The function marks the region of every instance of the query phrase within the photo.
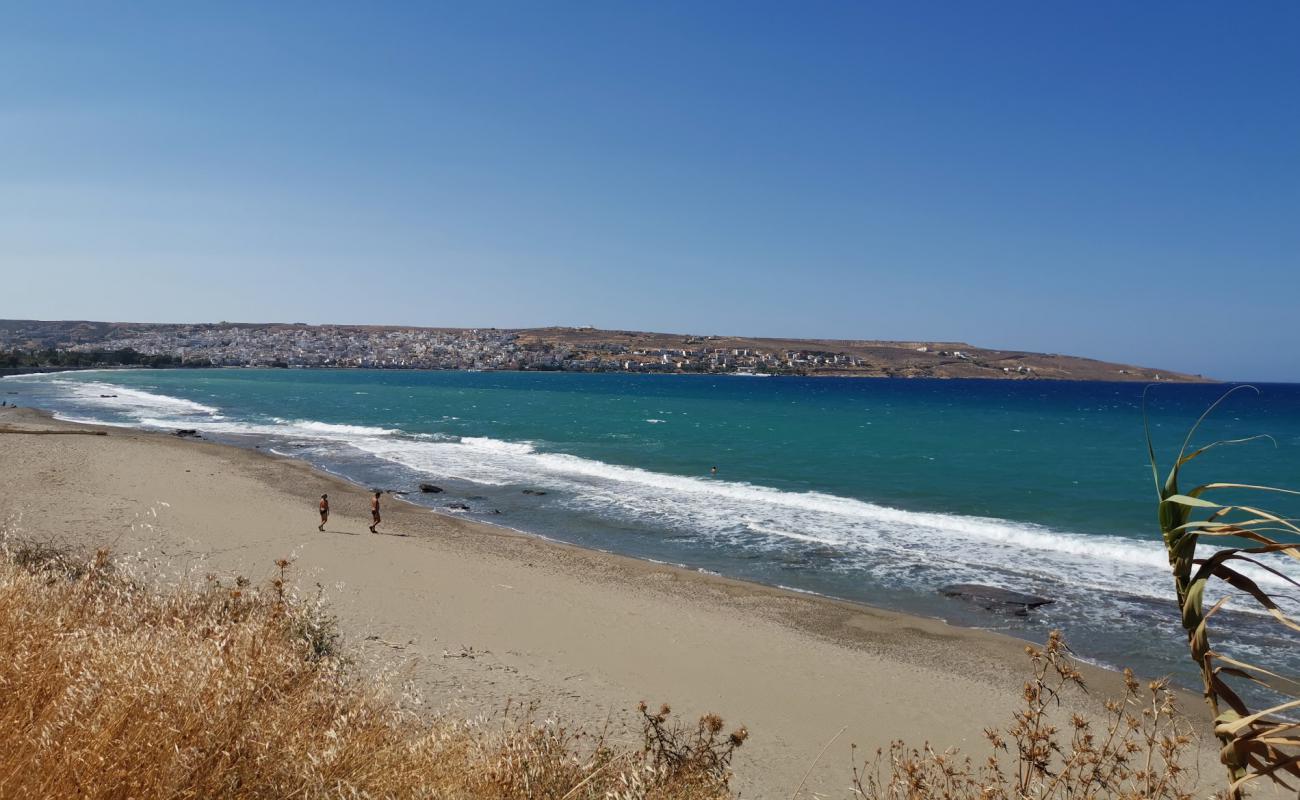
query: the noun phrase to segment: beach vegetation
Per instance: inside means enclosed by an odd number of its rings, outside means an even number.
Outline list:
[[[714,800],[730,796],[730,757],[746,738],[743,729],[726,734],[721,720],[710,714],[694,725],[676,723],[666,707],[654,713],[643,710],[645,743],[608,741],[551,719],[510,712],[467,720],[428,715],[413,696],[371,676],[361,677],[347,659],[334,622],[316,602],[297,598],[289,582],[290,563],[282,560],[266,583],[210,577],[165,587],[132,577],[133,567],[121,567],[103,551],[81,559],[57,548],[10,541],[0,544],[0,797],[83,798],[162,797],[185,798],[287,797],[453,798],[579,800]]]
[[[1105,702],[1105,714],[1096,719],[1063,711],[1062,700],[1065,693],[1087,691],[1084,681],[1059,633],[1053,632],[1043,648],[1026,647],[1033,667],[1009,726],[984,730],[991,750],[981,762],[957,750],[935,751],[928,744],[916,749],[898,740],[866,760],[853,762],[852,796],[861,800],[1057,800],[1094,798],[1101,800],[1191,800],[1199,777],[1187,764],[1197,741],[1190,724],[1176,707],[1174,694],[1165,680],[1141,684],[1128,669],[1124,672],[1124,695]]]
[[[1192,660],[1199,670],[1229,780],[1228,797],[1239,798],[1252,781],[1272,781],[1291,789],[1300,773],[1300,677],[1283,675],[1258,663],[1261,658],[1233,652],[1227,636],[1234,622],[1224,611],[1230,604],[1267,615],[1277,623],[1273,648],[1295,650],[1300,643],[1300,624],[1293,615],[1298,601],[1271,588],[1300,589],[1300,584],[1281,566],[1300,561],[1300,527],[1295,519],[1265,509],[1250,498],[1261,496],[1300,496],[1298,491],[1230,482],[1206,482],[1184,489],[1181,471],[1188,463],[1217,448],[1266,439],[1267,435],[1217,441],[1194,447],[1192,443],[1203,423],[1229,395],[1254,388],[1238,385],[1219,398],[1190,428],[1168,473],[1162,478],[1148,425],[1147,444],[1158,503],[1160,528],[1172,570],[1176,597]]]
[[[71,369],[110,366],[133,366],[155,368],[173,367],[182,365],[182,358],[169,353],[145,354],[128,347],[112,349],[71,350],[54,348],[0,351],[0,368],[50,368]]]

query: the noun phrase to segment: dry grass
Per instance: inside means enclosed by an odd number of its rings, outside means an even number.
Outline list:
[[[517,719],[505,725],[428,719],[406,709],[391,694],[353,676],[339,655],[337,638],[318,605],[297,600],[286,589],[287,561],[266,587],[205,583],[160,591],[121,576],[104,553],[82,562],[55,550],[0,546],[0,796],[56,798],[412,797],[501,799],[512,798],[676,798],[706,800],[728,797],[729,761],[745,734],[724,735],[717,717],[705,717],[698,726],[675,726],[666,713],[645,714],[646,741],[643,749],[620,749],[556,723]]]
[[[853,796],[871,800],[1098,800],[1191,800],[1197,775],[1185,765],[1195,741],[1188,724],[1175,708],[1174,697],[1165,682],[1153,682],[1144,687],[1126,670],[1124,696],[1106,703],[1107,715],[1097,721],[1072,713],[1065,731],[1052,722],[1063,691],[1086,689],[1059,634],[1053,631],[1044,649],[1026,648],[1033,665],[1032,678],[1024,685],[1023,702],[1006,728],[984,731],[993,751],[980,765],[957,751],[939,753],[926,746],[918,750],[897,742],[860,768],[854,767]]]

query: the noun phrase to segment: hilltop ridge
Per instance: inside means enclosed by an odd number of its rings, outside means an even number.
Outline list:
[[[808,339],[664,333],[578,327],[506,328],[448,328],[380,325],[310,325],[303,323],[209,323],[189,324],[82,321],[0,320],[0,368],[38,365],[92,366],[96,364],[143,363],[142,356],[180,366],[246,366],[520,370],[658,373],[694,373],[884,377],[1047,379],[1106,381],[1205,381],[1202,376],[1075,356],[978,347],[964,342]]]

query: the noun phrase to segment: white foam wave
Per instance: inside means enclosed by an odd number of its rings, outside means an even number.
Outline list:
[[[275,418],[275,422],[300,430],[336,436],[388,436],[402,433],[401,429],[321,422],[313,420],[286,420]]]
[[[529,442],[512,442],[483,437],[461,437],[458,444],[488,453],[496,453],[516,455],[532,455],[535,451],[534,445]]]
[[[79,401],[136,416],[144,414],[156,415],[160,413],[185,417],[197,415],[212,416],[220,414],[218,408],[186,399],[136,389],[128,388],[106,382],[51,380],[50,383],[66,385],[68,393]]]
[[[270,436],[298,439],[304,442],[318,442],[353,443],[367,439],[401,435],[400,429],[329,423],[311,420],[292,420],[273,418],[265,422],[239,421],[228,421],[223,417],[218,416],[207,420],[179,420],[174,417],[142,417],[137,420],[138,424],[146,427],[166,429],[177,427],[181,423],[200,432],[239,435]]]
[[[828,544],[827,540],[797,532],[779,529],[750,521],[746,521],[745,524],[748,529],[756,533],[766,534],[813,543]]]
[[[429,442],[373,438],[352,443],[359,449],[424,474],[438,475],[492,485],[530,485],[554,490],[566,507],[602,516],[643,522],[741,547],[789,547],[780,542],[815,544],[835,549],[853,561],[905,581],[908,565],[936,569],[951,577],[979,578],[982,582],[1023,579],[1056,581],[1162,599],[1167,596],[1169,568],[1161,543],[1122,537],[1058,531],[1036,524],[993,518],[905,510],[819,492],[793,492],[745,483],[662,473],[564,454],[539,451],[535,444],[469,436],[457,441]],[[1282,582],[1261,571],[1260,580]]]
[[[130,428],[137,427],[136,423],[129,422],[109,421],[87,417],[82,417],[62,412],[54,412],[52,415],[54,419],[79,424],[94,425]]]

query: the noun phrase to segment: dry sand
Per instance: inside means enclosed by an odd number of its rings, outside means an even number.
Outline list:
[[[465,717],[497,712],[511,699],[536,703],[541,712],[594,728],[608,723],[616,737],[634,734],[636,701],[667,702],[689,718],[711,710],[752,733],[736,762],[737,786],[748,797],[789,797],[811,767],[804,796],[847,797],[851,741],[870,752],[896,738],[985,752],[981,729],[1007,721],[1028,670],[1022,643],[1009,637],[562,545],[385,498],[383,535],[368,534],[367,492],[297,461],[251,450],[124,429],[102,429],[108,436],[0,434],[0,520],[23,535],[111,549],[122,556],[140,552],[167,573],[270,575],[274,559],[291,556],[302,592],[321,584],[351,647],[363,652],[363,669],[396,669],[421,690],[429,706]],[[28,410],[0,409],[0,429],[91,430]],[[1085,669],[1094,699],[1118,693],[1118,675],[1099,669]],[[325,533],[317,532],[316,499],[328,491],[334,511]],[[1211,754],[1202,752],[1204,777],[1217,778]],[[1199,718],[1203,707],[1189,697],[1183,706]],[[843,727],[844,731],[815,765],[818,753]]]

